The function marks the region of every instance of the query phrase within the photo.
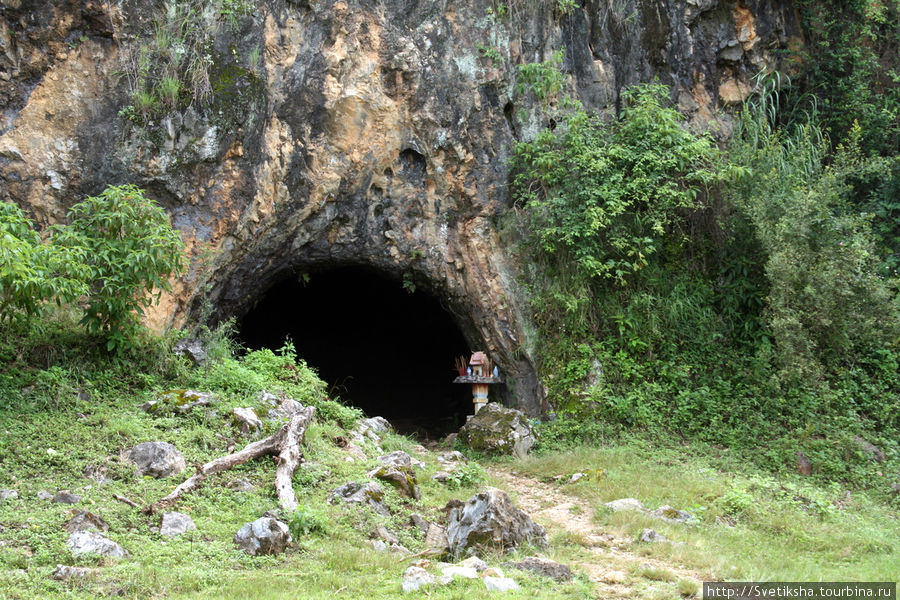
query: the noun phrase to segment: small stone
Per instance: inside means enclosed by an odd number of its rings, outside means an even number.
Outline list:
[[[696,520],[695,519],[694,515],[686,511],[674,509],[674,508],[668,505],[664,505],[652,512],[652,515],[670,523],[685,523]]]
[[[185,356],[196,366],[201,366],[207,361],[208,357],[207,353],[203,345],[198,339],[188,338],[177,341],[173,348],[173,353],[181,356]]]
[[[160,536],[174,537],[186,533],[187,531],[196,530],[197,528],[191,517],[185,514],[177,512],[164,512],[161,517],[159,529]]]
[[[391,465],[411,467],[422,468],[426,466],[424,462],[413,458],[406,452],[398,450],[385,455],[380,456],[376,459],[383,465]]]
[[[457,576],[469,579],[478,579],[478,573],[475,568],[455,565],[450,565],[442,568],[442,574],[448,576],[455,577]]]
[[[76,512],[74,516],[65,523],[64,528],[67,532],[72,533],[83,531],[91,531],[106,532],[109,528],[108,524],[100,517],[88,511],[81,510]]]
[[[479,573],[483,572],[484,570],[488,568],[488,564],[478,557],[476,556],[472,556],[460,562],[461,566],[472,568],[476,570]]]
[[[527,557],[522,560],[511,564],[512,567],[522,570],[531,571],[558,581],[568,581],[572,580],[573,576],[571,569],[566,565],[541,557]]]
[[[56,503],[71,504],[76,504],[81,501],[81,496],[71,493],[67,491],[60,491],[52,498],[52,502]]]
[[[99,571],[96,569],[81,567],[77,567],[58,564],[54,570],[50,575],[51,579],[57,580],[78,579],[82,579],[96,575]]]
[[[53,494],[50,493],[46,491],[38,491],[36,495],[37,499],[40,500],[45,501],[49,501],[53,499]]]
[[[296,400],[290,398],[286,398],[281,401],[279,405],[268,412],[268,417],[272,419],[290,419],[295,414],[304,408],[302,404]]]
[[[0,501],[5,500],[12,500],[18,498],[18,493],[16,490],[8,489],[0,489]]]
[[[432,479],[442,484],[446,484],[450,477],[450,473],[446,471],[438,471],[432,475]]]
[[[417,527],[421,531],[423,535],[427,534],[430,523],[419,515],[415,513],[410,515],[410,520],[411,524]]]
[[[482,579],[488,591],[504,592],[509,591],[515,591],[520,589],[519,585],[511,578],[486,576]]]
[[[183,456],[171,443],[158,442],[145,442],[137,445],[129,452],[129,460],[135,463],[140,474],[161,478],[180,473],[186,469],[186,464]]]
[[[633,498],[624,498],[605,503],[604,506],[614,512],[627,511],[637,511],[641,512],[646,511],[646,507],[638,500]]]
[[[425,545],[427,549],[440,551],[442,553],[446,552],[449,548],[449,544],[446,530],[442,527],[434,523],[430,523],[425,536]]]
[[[407,548],[397,543],[390,544],[390,551],[395,554],[403,555],[407,556],[413,553]]]
[[[374,549],[379,552],[383,552],[387,550],[387,544],[382,540],[373,540],[372,543]]]
[[[585,476],[585,474],[581,472],[577,472],[572,475],[568,481],[569,484],[574,484]]]
[[[243,478],[226,483],[226,487],[233,491],[244,492],[248,492],[254,489],[253,484],[248,480]]]
[[[240,432],[244,435],[249,435],[262,430],[263,424],[252,408],[246,407],[237,407],[232,409],[232,415],[233,419],[237,425]]]
[[[67,546],[73,555],[78,556],[89,554],[96,554],[118,558],[124,558],[129,554],[118,544],[98,533],[90,531],[80,531],[71,534],[67,541]]]
[[[273,555],[281,553],[292,539],[287,525],[276,519],[269,517],[263,517],[252,522],[245,524],[235,535],[233,539],[240,549],[251,555]]]
[[[50,456],[54,456],[58,454],[58,453],[56,450],[52,448],[48,448],[46,451],[46,453]]]
[[[642,531],[638,539],[639,542],[646,543],[660,543],[669,541],[668,539],[654,530],[645,528]]]
[[[425,586],[436,583],[435,577],[420,567],[414,566],[410,566],[405,571],[401,585],[403,592],[407,593],[417,591]]]
[[[390,512],[387,507],[383,502],[384,493],[382,488],[376,482],[368,482],[364,484],[356,482],[349,482],[334,489],[329,495],[328,499],[330,503],[334,503],[339,499],[349,503],[362,503],[367,504],[379,514],[386,516],[390,516]]]
[[[373,532],[375,537],[384,541],[389,544],[398,544],[399,540],[395,534],[388,530],[385,526],[382,525],[377,527],[375,531]]]

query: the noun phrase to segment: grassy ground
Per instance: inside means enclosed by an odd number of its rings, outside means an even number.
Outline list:
[[[96,350],[66,322],[23,333],[0,332],[0,488],[16,489],[19,497],[0,501],[0,598],[95,598],[109,595],[131,598],[401,598],[400,581],[410,560],[371,548],[371,534],[378,525],[388,526],[413,553],[425,549],[421,533],[408,522],[412,511],[437,522],[446,519],[442,508],[450,498],[466,499],[488,484],[504,486],[507,480],[489,473],[516,471],[524,476],[514,498],[540,503],[534,481],[576,501],[570,510],[590,515],[591,527],[626,541],[620,551],[591,548],[583,535],[552,524],[548,557],[576,566],[576,581],[562,584],[537,575],[506,569],[523,587],[505,598],[577,599],[598,597],[591,561],[627,568],[628,579],[616,594],[658,600],[696,594],[697,585],[678,574],[688,568],[703,578],[809,580],[894,580],[900,570],[898,512],[854,491],[848,500],[840,487],[816,487],[741,469],[739,460],[697,454],[693,448],[654,448],[639,443],[601,448],[575,448],[517,460],[486,460],[487,470],[472,465],[454,490],[432,481],[431,474],[440,468],[433,453],[421,451],[412,440],[390,434],[379,447],[366,446],[367,459],[352,460],[336,441],[360,414],[324,397],[324,387],[288,347],[278,352],[261,351],[236,359],[221,336],[212,340],[210,365],[198,369],[166,354],[167,342],[151,341],[130,359],[97,359]],[[318,406],[317,421],[308,431],[304,449],[308,464],[295,474],[294,485],[303,508],[314,517],[315,532],[295,535],[295,544],[279,557],[250,557],[236,549],[231,539],[240,526],[278,507],[273,488],[274,464],[269,460],[255,461],[213,477],[174,508],[193,517],[198,529],[179,538],[166,540],[152,530],[158,520],[112,498],[115,493],[145,505],[165,495],[182,480],[139,477],[124,455],[136,443],[154,440],[173,442],[184,454],[188,465],[202,463],[246,443],[229,419],[232,406],[258,406],[257,396],[263,388]],[[393,515],[384,518],[367,509],[326,503],[328,491],[349,480],[363,480],[379,453],[397,449],[418,453],[428,466],[420,475],[422,502],[412,502],[389,490],[386,501]],[[89,510],[109,522],[108,536],[130,551],[127,559],[75,558],[68,552],[63,524],[76,508]],[[605,512],[603,502],[630,495],[652,508],[667,503],[698,515],[694,525],[668,525],[645,515]],[[215,403],[183,414],[149,414],[139,407],[167,390],[187,388],[213,392]],[[465,600],[484,597],[481,581],[459,581],[429,590],[428,597]],[[98,575],[83,581],[58,582],[48,577],[57,564],[99,567]],[[643,527],[653,527],[680,545],[644,545],[631,542]],[[37,493],[68,490],[83,497],[75,507],[37,499]],[[493,566],[534,552],[526,547],[511,557],[488,556]],[[243,478],[254,484],[251,491],[234,491],[228,485]],[[101,484],[85,476],[85,468],[104,473],[110,482]],[[573,472],[587,470],[590,476],[572,485],[563,483]],[[279,425],[271,421],[258,437],[272,433]]]

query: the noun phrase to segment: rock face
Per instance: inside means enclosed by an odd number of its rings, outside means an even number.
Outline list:
[[[524,413],[518,410],[504,407],[495,403],[488,403],[476,415],[470,418],[460,431],[458,439],[471,449],[482,451],[525,456],[535,443],[536,439],[533,430]]]
[[[486,549],[500,549],[507,551],[526,541],[542,547],[547,545],[546,533],[542,527],[534,522],[527,514],[514,506],[506,493],[498,489],[490,488],[468,500],[463,507],[452,509],[447,534],[451,553],[456,557]]]
[[[145,442],[134,446],[129,455],[129,459],[135,463],[140,474],[161,478],[180,473],[184,471],[186,467],[184,457],[173,445],[165,442]]]
[[[393,464],[386,464],[368,473],[367,475],[387,482],[397,489],[400,494],[406,497],[416,500],[420,500],[420,492],[416,473],[413,467],[409,466]]]
[[[356,482],[349,482],[331,491],[329,495],[329,502],[334,503],[339,499],[349,503],[367,504],[378,513],[387,516],[391,515],[388,509],[383,502],[384,492],[380,486],[374,482],[368,482],[364,484]]]
[[[612,7],[604,0],[588,0],[564,15],[546,3],[523,3],[513,16],[493,17],[493,0],[469,0],[410,8],[407,2],[260,0],[231,27],[210,10],[193,27],[208,34],[210,98],[193,98],[142,120],[129,113],[130,91],[119,75],[165,16],[164,0],[37,2],[28,0],[7,3],[0,18],[0,200],[25,205],[42,226],[61,221],[72,202],[113,182],[136,182],[167,209],[188,244],[191,268],[148,318],[159,327],[201,313],[202,299],[209,299],[221,319],[243,313],[270,284],[287,273],[309,272],[337,265],[368,266],[396,279],[408,273],[419,288],[441,298],[472,345],[490,352],[513,385],[510,399],[532,415],[546,408],[530,354],[526,307],[516,286],[516,263],[502,243],[494,222],[509,205],[507,162],[513,142],[530,138],[543,123],[532,98],[516,89],[517,65],[546,59],[565,45],[564,69],[570,89],[590,109],[613,111],[623,86],[656,78],[671,85],[679,107],[697,122],[717,120],[716,106],[740,101],[750,90],[750,78],[764,66],[774,66],[784,48],[803,48],[793,3],[764,0],[637,0]]]
[[[265,555],[281,553],[292,539],[286,524],[273,518],[265,517],[246,524],[234,535],[234,543],[247,553],[253,555]]]

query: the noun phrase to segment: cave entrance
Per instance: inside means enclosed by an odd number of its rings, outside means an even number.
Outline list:
[[[299,355],[330,385],[332,395],[363,410],[369,416],[379,415],[388,419],[400,433],[433,439],[457,430],[473,410],[469,386],[452,384],[454,356],[469,356],[469,346],[450,314],[434,297],[422,291],[408,292],[399,281],[388,279],[373,271],[356,267],[345,267],[282,280],[271,287],[239,322],[240,340],[249,348],[279,348],[288,336],[293,342]]]

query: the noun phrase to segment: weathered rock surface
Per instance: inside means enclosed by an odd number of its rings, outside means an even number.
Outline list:
[[[459,438],[466,446],[475,450],[487,452],[494,452],[519,456],[525,456],[537,441],[533,429],[524,413],[518,410],[504,407],[496,403],[488,403],[460,429]]]
[[[511,550],[526,541],[540,547],[547,546],[547,538],[544,529],[533,521],[526,513],[515,507],[506,493],[493,487],[470,498],[461,508],[452,508],[450,515],[450,523],[447,529],[448,541],[451,553],[456,557],[489,549]]]
[[[78,531],[70,535],[67,541],[67,546],[71,553],[76,556],[91,554],[95,554],[117,558],[123,558],[128,555],[127,551],[117,543],[98,533],[91,531]]]
[[[304,408],[302,404],[296,400],[291,398],[285,398],[280,401],[276,407],[268,411],[268,417],[274,419],[290,419],[295,414]]]
[[[187,357],[195,366],[201,366],[206,363],[208,356],[205,348],[200,340],[191,338],[187,338],[177,341],[173,347],[173,354]]]
[[[676,509],[668,505],[664,505],[650,513],[654,516],[670,523],[687,523],[695,520],[695,516],[686,511]]]
[[[510,566],[522,570],[531,571],[558,581],[570,581],[573,577],[571,569],[566,565],[541,557],[526,557],[520,561],[511,563]]]
[[[185,514],[177,512],[163,512],[160,519],[159,531],[160,535],[171,537],[175,537],[183,534],[189,531],[196,530],[197,528],[191,517]]]
[[[417,500],[421,497],[416,473],[414,467],[394,464],[389,464],[376,468],[366,475],[389,483],[403,496]]]
[[[56,503],[69,504],[78,504],[81,500],[81,496],[64,490],[58,492],[52,497],[52,502]]]
[[[236,407],[232,409],[232,416],[234,421],[237,425],[239,431],[244,435],[249,435],[262,430],[263,424],[252,408],[246,407]]]
[[[644,543],[661,543],[669,540],[663,535],[651,529],[644,528],[638,538],[638,541]]]
[[[145,442],[137,445],[129,452],[129,458],[136,466],[140,475],[147,475],[158,478],[162,478],[181,473],[185,470],[186,466],[183,455],[171,443],[158,442]]]
[[[234,535],[234,542],[242,550],[251,555],[271,555],[281,553],[292,540],[289,530],[286,524],[276,519],[269,517],[263,517],[252,522],[246,524]]]
[[[77,567],[58,564],[50,576],[51,579],[57,580],[82,579],[95,576],[100,571],[97,569],[82,567]]]
[[[64,528],[67,532],[72,533],[83,531],[91,531],[106,532],[109,528],[108,524],[100,517],[88,511],[81,510],[76,512],[65,524]]]
[[[206,51],[215,65],[212,102],[192,100],[137,125],[119,113],[130,103],[130,91],[120,76],[124,65],[165,17],[164,0],[74,1],[66,2],[9,2],[0,15],[0,199],[25,205],[42,226],[61,221],[73,199],[98,192],[109,182],[128,181],[141,185],[166,208],[188,244],[191,267],[148,318],[159,326],[200,313],[205,299],[225,318],[243,313],[279,276],[342,264],[369,266],[397,278],[408,272],[425,290],[443,298],[472,345],[487,349],[512,381],[516,404],[535,415],[546,406],[527,347],[527,308],[516,288],[515,258],[509,254],[492,222],[508,205],[508,157],[514,141],[530,138],[543,123],[532,98],[516,90],[517,66],[546,59],[564,46],[569,89],[591,110],[613,111],[625,86],[657,78],[674,86],[673,97],[694,122],[716,121],[720,104],[739,102],[749,93],[751,78],[764,67],[776,67],[785,48],[803,49],[794,2],[697,0],[636,0],[620,11],[599,0],[589,0],[564,15],[539,3],[525,3],[506,19],[491,19],[492,0],[468,0],[411,9],[408,3],[391,0],[376,4],[324,1],[262,0],[234,28],[218,24],[213,10],[198,27],[212,32]],[[249,68],[243,59],[258,47],[259,64]]]
[[[614,512],[627,511],[634,511],[643,512],[647,510],[643,503],[636,499],[632,498],[623,498],[605,503],[604,506],[608,509]]]
[[[377,461],[383,465],[391,465],[421,468],[425,468],[425,463],[419,460],[412,458],[408,453],[401,450],[399,450],[378,457]]]
[[[378,513],[388,517],[391,513],[383,502],[384,492],[380,486],[374,482],[368,482],[364,484],[357,482],[349,482],[331,491],[329,495],[329,502],[334,503],[339,499],[349,503],[356,503],[365,504],[369,506]]]
[[[424,569],[416,566],[409,566],[405,572],[401,583],[402,591],[406,593],[419,591],[423,587],[436,583],[436,577]]]

